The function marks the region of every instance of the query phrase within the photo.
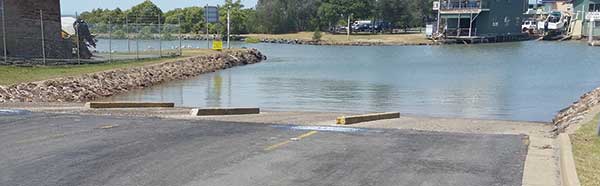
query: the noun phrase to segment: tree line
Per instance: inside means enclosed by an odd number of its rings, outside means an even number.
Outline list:
[[[247,8],[238,0],[225,0],[224,4],[219,7],[221,24],[210,24],[209,29],[213,32],[225,33],[226,13],[228,8],[231,12],[232,25],[231,32],[235,34],[259,33],[278,34],[305,31],[326,30],[339,25],[346,25],[348,16],[353,20],[375,20],[388,22],[399,28],[424,26],[426,19],[430,17],[432,0],[258,0],[256,8]],[[150,0],[147,0],[127,10],[116,9],[112,10],[106,9],[95,9],[91,11],[81,13],[80,18],[95,26],[98,32],[108,30],[108,25],[118,25],[111,27],[118,32],[127,29],[123,25],[151,25],[159,23],[165,24],[180,25],[181,33],[204,33],[206,26],[204,22],[204,7],[194,7],[180,8],[164,12]],[[167,27],[162,28],[166,32],[174,32],[173,28]]]

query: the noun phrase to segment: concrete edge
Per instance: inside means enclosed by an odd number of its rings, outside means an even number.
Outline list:
[[[558,137],[559,138],[560,152],[560,178],[562,186],[579,186],[581,185],[576,171],[576,167],[572,150],[572,146],[569,135],[565,133],[561,133]]]
[[[86,108],[98,109],[101,108],[171,108],[175,107],[175,103],[169,103],[149,102],[87,102],[85,105]]]
[[[347,125],[361,123],[365,122],[381,120],[392,119],[400,118],[400,113],[398,112],[390,112],[386,113],[377,113],[361,115],[347,116],[338,117],[336,120],[336,124],[341,125]]]
[[[193,116],[209,116],[228,115],[243,115],[256,114],[260,114],[260,108],[199,108],[195,109],[191,109],[190,114]]]

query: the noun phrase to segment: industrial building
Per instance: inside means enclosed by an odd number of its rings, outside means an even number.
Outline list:
[[[61,59],[72,58],[72,46],[71,41],[64,40],[61,35],[61,23],[60,0],[0,0],[0,8],[2,19],[0,27],[0,55],[4,56],[4,50],[6,45],[6,52],[8,57],[25,58],[42,58],[45,52],[45,57],[50,58]]]
[[[529,4],[529,0],[442,0],[438,5],[434,5],[434,9],[438,9],[438,16],[437,29],[433,30],[439,30],[438,35],[449,39],[453,39],[471,41],[479,39],[504,40],[508,40],[517,38],[523,36],[521,28],[522,21],[528,18],[523,14],[528,10]]]

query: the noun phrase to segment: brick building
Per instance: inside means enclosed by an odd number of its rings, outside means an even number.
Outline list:
[[[62,58],[60,59],[72,58],[72,50],[70,41],[64,40],[61,35],[61,27],[60,0],[0,0],[0,9],[0,16],[4,15],[4,24],[0,25],[0,28],[6,27],[0,31],[0,56],[4,55],[4,46],[2,42],[5,34],[7,52],[9,57],[29,58],[41,58],[43,53],[43,48],[45,49],[46,57],[51,58]],[[44,38],[45,47],[42,47],[42,38]],[[44,29],[42,33],[42,20]]]

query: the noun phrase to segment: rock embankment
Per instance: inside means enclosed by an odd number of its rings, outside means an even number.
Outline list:
[[[569,126],[574,125],[582,121],[587,113],[594,107],[600,103],[600,88],[598,88],[581,96],[579,100],[568,107],[560,111],[553,120],[553,124],[555,125],[555,131],[557,134],[565,131]]]
[[[260,39],[259,41],[263,43],[289,44],[300,45],[323,45],[330,46],[328,45],[335,46],[393,46],[416,45],[438,45],[441,43],[431,42],[424,42],[410,43],[396,42],[392,43],[388,42],[372,41],[367,42],[365,41],[343,42],[321,41],[306,40],[296,39]]]
[[[257,63],[267,58],[256,49],[246,49],[242,50],[229,51],[218,54],[193,57],[174,61],[139,67],[112,70],[73,77],[68,77],[37,82],[17,84],[6,87],[0,85],[0,103],[9,102],[85,102],[126,92],[134,89],[138,89],[173,80],[189,78],[201,74],[242,65]]]

